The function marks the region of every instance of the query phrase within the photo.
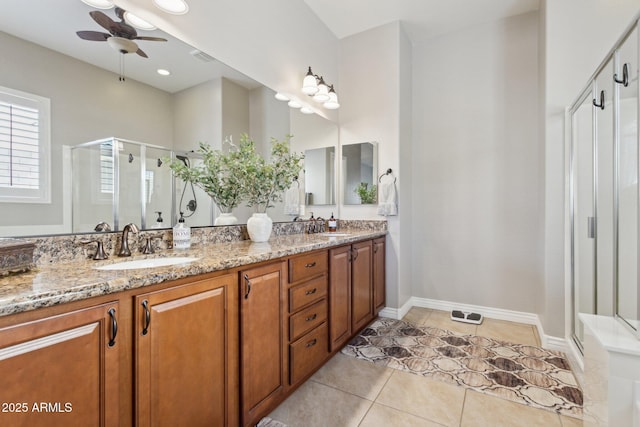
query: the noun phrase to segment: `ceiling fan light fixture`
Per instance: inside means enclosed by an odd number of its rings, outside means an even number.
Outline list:
[[[84,3],[92,7],[99,9],[104,9],[104,10],[113,8],[115,5],[113,1],[111,0],[80,0]]]
[[[140,30],[149,31],[157,29],[157,27],[144,20],[133,14],[125,10],[124,15],[124,19],[127,23],[135,28]]]
[[[133,53],[137,52],[138,48],[137,44],[131,40],[120,37],[109,37],[106,42],[114,49],[119,52],[123,54],[129,53]]]
[[[180,15],[188,13],[189,8],[188,4],[183,0],[153,0],[153,2],[157,7],[166,12],[171,14]]]

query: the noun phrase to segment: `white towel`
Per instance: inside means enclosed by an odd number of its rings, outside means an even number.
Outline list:
[[[287,215],[299,215],[300,209],[299,196],[300,190],[297,184],[291,187],[285,192],[284,203],[284,213]]]
[[[378,214],[384,216],[393,216],[397,215],[397,190],[395,184],[395,180],[379,184],[378,210]]]

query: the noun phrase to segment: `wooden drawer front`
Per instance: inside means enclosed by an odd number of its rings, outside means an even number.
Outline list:
[[[327,317],[327,302],[325,298],[319,302],[314,304],[310,307],[290,317],[289,325],[290,327],[290,340],[294,341],[309,331],[325,321]]]
[[[323,251],[295,257],[289,259],[289,282],[292,283],[326,272],[328,268],[328,251]]]
[[[323,275],[323,276],[313,279],[301,285],[296,286],[289,289],[289,297],[290,305],[289,309],[290,313],[293,313],[306,305],[325,297],[327,293],[327,275]]]
[[[290,383],[294,384],[301,380],[321,365],[329,354],[328,349],[328,331],[327,324],[325,322],[290,345]]]

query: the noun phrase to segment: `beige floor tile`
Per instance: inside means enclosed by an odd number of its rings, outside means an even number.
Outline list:
[[[422,376],[395,370],[375,402],[448,426],[457,426],[460,420],[464,398],[465,389],[460,387],[432,380]]]
[[[451,313],[447,311],[433,310],[425,324],[427,326],[443,329],[463,334],[475,334],[477,325],[455,321],[450,318]]]
[[[565,416],[560,416],[561,423],[562,427],[583,427],[583,421],[579,419],[571,417]]]
[[[377,396],[393,372],[393,369],[376,365],[372,363],[338,353],[315,374],[311,379],[312,380],[364,398],[373,401]]]
[[[426,308],[416,307],[412,307],[406,315],[401,320],[412,323],[418,325],[423,325],[427,323],[430,316],[433,310]]]
[[[480,426],[503,427],[561,427],[560,417],[556,413],[549,411],[528,406],[503,399],[490,396],[485,394],[467,390],[462,416],[461,427],[475,427]]]
[[[374,404],[370,409],[359,427],[391,427],[395,426],[400,427],[441,427],[442,425],[393,408],[378,404]]]
[[[483,323],[477,327],[477,335],[488,337],[513,343],[540,346],[540,342],[534,325],[530,325],[499,320],[491,319],[484,319]]]
[[[273,419],[285,423],[289,427],[324,427],[328,426],[345,427],[358,427],[373,402],[342,391],[311,381],[307,381],[268,416]]]

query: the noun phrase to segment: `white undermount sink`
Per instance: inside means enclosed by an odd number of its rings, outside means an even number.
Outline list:
[[[166,257],[162,258],[155,258],[135,260],[125,261],[105,265],[93,268],[99,270],[121,270],[138,269],[160,267],[169,266],[179,264],[184,264],[198,260],[200,258],[190,257]]]
[[[322,236],[333,237],[342,237],[349,236],[350,234],[350,233],[332,232],[324,232],[326,233],[321,233]]]

